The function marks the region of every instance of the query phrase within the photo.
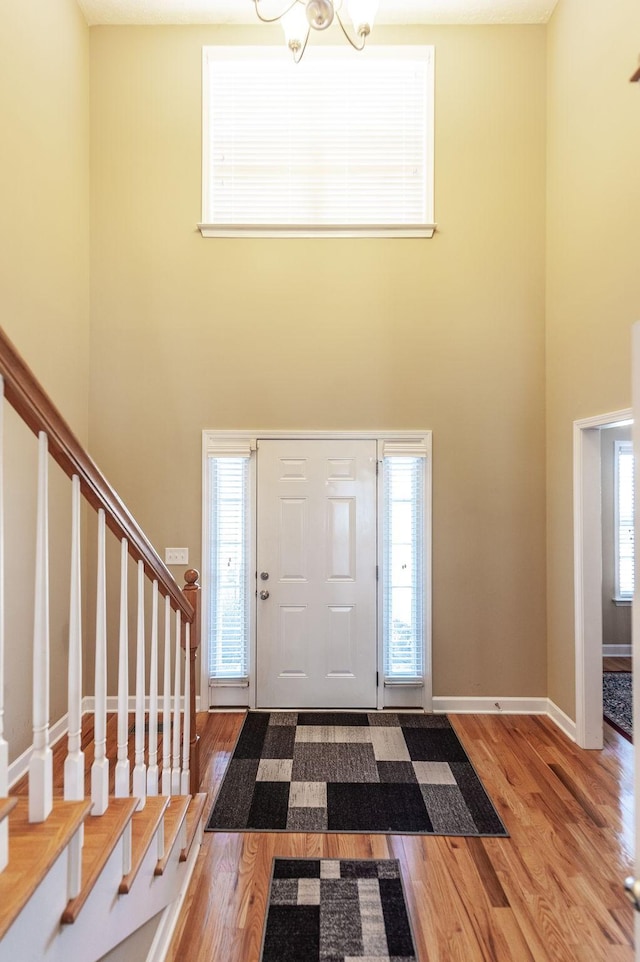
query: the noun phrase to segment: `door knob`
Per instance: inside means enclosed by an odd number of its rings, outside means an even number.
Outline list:
[[[269,598],[269,591],[267,590],[261,590],[260,592],[260,596],[261,600],[265,600]]]
[[[269,573],[265,571],[262,571],[260,575],[261,580],[265,581],[269,579]]]

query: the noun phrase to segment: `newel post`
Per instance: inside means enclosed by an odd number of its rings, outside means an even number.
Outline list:
[[[199,738],[196,727],[196,675],[195,664],[197,651],[200,643],[200,597],[199,572],[194,569],[188,569],[185,573],[185,585],[183,589],[184,594],[194,610],[194,620],[190,628],[190,650],[186,654],[190,660],[190,702],[189,709],[191,722],[190,727],[190,793],[195,795],[199,790],[200,783],[199,760]],[[183,633],[183,647],[185,643],[185,634]]]

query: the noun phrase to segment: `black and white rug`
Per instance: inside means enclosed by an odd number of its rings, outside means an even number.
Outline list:
[[[380,962],[417,962],[416,954],[397,860],[342,860],[297,858],[293,859],[275,858],[273,866],[271,885],[264,930],[261,962],[355,962],[359,959]]]
[[[446,716],[415,713],[298,712],[248,712],[207,826],[209,831],[260,831],[390,833],[478,836],[507,836],[507,832]]]
[[[633,735],[632,704],[632,672],[603,672],[603,710],[605,719],[625,737],[632,741]]]

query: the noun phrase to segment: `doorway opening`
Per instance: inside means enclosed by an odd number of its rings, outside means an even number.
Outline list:
[[[632,421],[632,409],[625,409],[574,422],[574,582],[575,628],[576,706],[576,741],[581,748],[601,749],[603,745],[603,523],[602,496],[602,430],[629,425]]]

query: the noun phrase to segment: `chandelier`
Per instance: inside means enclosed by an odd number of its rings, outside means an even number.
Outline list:
[[[254,0],[256,14],[262,22],[269,23],[280,21],[284,31],[287,44],[293,55],[295,62],[299,62],[305,52],[311,29],[321,31],[327,29],[336,19],[348,42],[357,50],[362,50],[371,31],[379,0],[294,0],[277,16],[264,16],[261,10],[261,0]],[[352,24],[353,38],[345,25],[341,15],[343,1]]]

